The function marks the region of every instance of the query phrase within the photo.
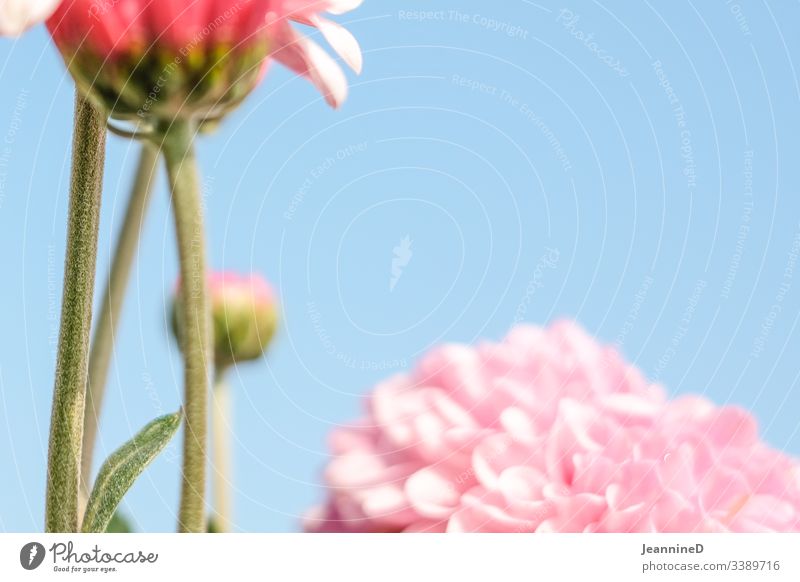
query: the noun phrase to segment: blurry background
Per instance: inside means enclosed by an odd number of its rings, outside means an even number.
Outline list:
[[[281,328],[266,360],[236,369],[236,525],[242,531],[297,531],[301,514],[323,496],[318,477],[326,458],[326,435],[334,425],[359,416],[362,394],[383,377],[405,371],[433,343],[500,338],[517,320],[540,324],[569,316],[618,349],[672,393],[701,392],[720,403],[738,403],[754,411],[770,444],[798,455],[800,271],[800,88],[794,64],[800,54],[800,5],[762,2],[568,2],[556,9],[524,0],[496,3],[463,0],[390,3],[369,0],[345,21],[365,49],[365,68],[342,111],[332,112],[308,83],[275,66],[260,89],[218,131],[200,143],[211,263],[216,268],[261,272],[273,281],[281,296]],[[73,85],[42,27],[18,40],[0,40],[0,520],[0,531],[41,530],[48,427],[61,292]],[[98,462],[152,418],[180,406],[182,363],[169,335],[167,303],[177,271],[172,224],[162,169],[128,297],[105,406]],[[177,507],[180,439],[176,439],[127,495],[124,509],[139,530],[173,531]],[[138,151],[137,145],[109,138],[98,278],[104,277]]]

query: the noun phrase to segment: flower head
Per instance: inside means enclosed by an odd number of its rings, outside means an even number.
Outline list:
[[[332,105],[340,105],[346,96],[347,83],[339,67],[319,46],[294,31],[292,21],[317,27],[338,53],[357,71],[361,66],[361,54],[356,40],[339,25],[321,16],[326,11],[340,13],[356,6],[360,2],[336,0],[187,0],[183,2],[147,0],[62,0],[47,21],[51,34],[79,88],[114,117],[157,125],[179,117],[208,121],[219,119],[243,100],[261,79],[269,58],[273,57],[314,82]],[[24,15],[13,19],[13,29],[49,13],[42,4],[41,11],[25,10]],[[25,6],[21,0],[3,0],[13,7]]]
[[[216,367],[224,367],[236,363],[259,358],[266,349],[275,331],[277,324],[277,303],[273,289],[262,277],[252,274],[244,275],[228,272],[216,272],[209,276],[215,361]],[[177,338],[181,337],[183,323],[179,318],[180,310],[173,308],[173,330]],[[175,294],[175,302],[180,301],[180,285]]]
[[[153,123],[168,122],[179,116],[210,120],[219,118],[240,102],[257,84],[262,64],[271,49],[265,18],[280,3],[273,0],[189,0],[185,2],[145,0],[63,0],[47,23],[53,38],[80,89],[108,110],[112,117]]]
[[[627,532],[800,531],[800,471],[797,462],[760,442],[753,417],[737,407],[718,407],[696,395],[668,401],[658,387],[648,384],[639,371],[623,362],[613,348],[600,346],[574,324],[564,322],[547,329],[518,326],[499,344],[484,344],[475,348],[452,345],[433,350],[409,375],[398,375],[378,385],[369,397],[366,417],[356,424],[336,430],[330,439],[334,457],[324,472],[330,493],[326,504],[307,517],[306,528],[312,531]]]

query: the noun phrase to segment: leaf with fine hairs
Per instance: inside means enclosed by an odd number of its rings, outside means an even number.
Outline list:
[[[121,500],[141,473],[163,449],[178,429],[182,420],[182,413],[179,412],[157,418],[144,427],[140,432],[111,455],[105,462],[100,470],[88,502],[82,525],[82,532],[87,533],[98,533],[105,532]]]

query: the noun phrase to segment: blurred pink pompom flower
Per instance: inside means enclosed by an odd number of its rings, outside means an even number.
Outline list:
[[[174,117],[177,111],[206,118],[219,117],[242,100],[259,81],[270,59],[275,59],[312,81],[332,106],[340,106],[347,96],[347,81],[338,64],[317,44],[295,31],[291,24],[296,22],[316,28],[347,64],[357,72],[361,71],[362,59],[359,43],[346,29],[325,17],[325,13],[342,14],[359,6],[362,0],[187,0],[183,2],[152,0],[0,0],[0,35],[14,35],[45,19],[55,42],[79,87],[117,118],[153,117],[159,119]]]
[[[327,502],[307,516],[306,530],[325,532],[747,532],[800,530],[800,473],[797,462],[760,442],[752,415],[734,406],[718,407],[698,395],[667,400],[659,387],[648,384],[639,371],[624,362],[613,348],[600,346],[573,323],[563,322],[546,329],[519,325],[500,343],[469,347],[450,344],[430,352],[409,375],[398,375],[378,385],[368,399],[367,416],[353,426],[338,428],[331,437],[333,457],[324,474],[330,491]]]

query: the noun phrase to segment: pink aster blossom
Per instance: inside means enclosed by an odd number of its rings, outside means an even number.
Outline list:
[[[395,376],[378,385],[368,398],[366,415],[360,422],[335,430],[331,438],[332,458],[324,474],[329,490],[327,502],[306,517],[308,531],[335,532],[721,532],[800,531],[800,470],[796,461],[760,442],[753,417],[734,405],[720,407],[697,395],[670,400],[635,368],[625,363],[613,348],[599,345],[573,323],[563,322],[546,329],[519,325],[499,344],[484,343],[476,347],[449,345],[431,351],[410,374]]]

